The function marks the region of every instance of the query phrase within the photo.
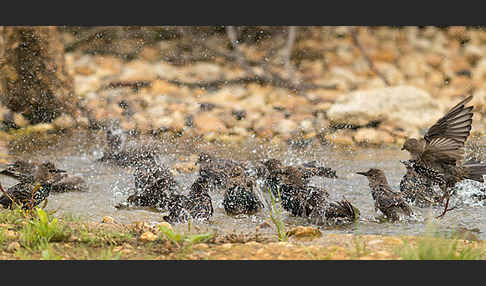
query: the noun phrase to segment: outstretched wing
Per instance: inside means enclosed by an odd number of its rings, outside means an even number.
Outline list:
[[[457,141],[451,138],[443,138],[439,137],[430,141],[425,147],[423,152],[420,156],[423,162],[427,164],[428,163],[434,164],[436,162],[455,165],[457,160],[458,161],[462,160],[464,156],[464,144]]]
[[[472,112],[473,106],[465,107],[465,105],[474,97],[471,95],[466,98],[452,108],[430,128],[424,138],[428,144],[434,144],[434,139],[441,138],[447,138],[452,139],[463,145],[470,133],[472,121],[473,114]]]

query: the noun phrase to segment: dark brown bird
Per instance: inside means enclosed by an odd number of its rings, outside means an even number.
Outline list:
[[[51,193],[59,193],[71,191],[87,191],[88,187],[84,179],[78,176],[68,174],[67,172],[56,172],[52,180]],[[53,163],[48,161],[42,163],[34,161],[16,160],[16,161],[8,165],[4,170],[0,171],[0,174],[8,176],[20,181],[22,181],[25,177],[32,176],[34,171],[39,165],[43,164],[49,168],[53,170],[57,169]]]
[[[424,175],[415,171],[414,167],[410,161],[401,161],[406,167],[406,174],[402,178],[400,182],[400,190],[402,193],[405,200],[410,204],[423,208],[428,207],[439,204],[441,196],[439,192],[434,189],[434,185],[431,179]]]
[[[210,154],[205,152],[201,152],[196,163],[199,167],[199,175],[202,176],[207,177],[214,186],[222,190],[226,190],[228,186],[229,180],[232,176],[231,171],[236,166],[240,167],[246,170],[244,163],[239,161],[223,158],[218,158]]]
[[[272,196],[281,204],[282,208],[289,212],[295,216],[305,216],[306,211],[305,210],[308,193],[306,189],[307,180],[304,179],[301,171],[302,170],[295,166],[284,166],[280,160],[274,159],[263,160],[262,164],[267,168],[267,173],[264,182],[264,187],[265,191],[270,190]]]
[[[269,159],[261,162],[266,168],[269,174],[270,173],[280,172],[288,167],[297,168],[299,174],[299,178],[301,178],[303,184],[307,184],[310,178],[318,176],[318,177],[337,178],[336,171],[332,169],[327,167],[319,166],[317,161],[312,161],[304,163],[299,165],[291,166],[285,166],[280,160],[276,159]],[[265,171],[259,171],[264,176]]]
[[[331,202],[326,209],[325,214],[327,221],[332,221],[339,224],[356,221],[359,217],[360,213],[359,209],[353,205],[345,198],[340,201]]]
[[[31,175],[27,175],[21,178],[21,181],[17,184],[7,189],[5,194],[4,192],[0,197],[0,204],[4,206],[4,208],[11,208],[14,203],[21,206],[24,209],[31,209],[38,205],[48,197],[52,188],[53,181],[57,173],[65,172],[66,171],[54,168],[53,169],[51,164],[40,164],[35,167]]]
[[[443,193],[442,199],[447,198],[442,214],[438,217],[444,216],[447,211],[452,210],[448,208],[450,196],[449,189],[454,187],[456,183],[465,179],[475,180],[479,182],[483,182],[483,174],[486,174],[486,165],[474,160],[463,163],[464,157],[464,144],[470,133],[473,114],[472,112],[473,106],[466,107],[465,105],[473,98],[469,96],[452,108],[429,129],[423,139],[418,140],[414,138],[407,139],[403,145],[402,150],[407,150],[411,156],[410,165],[418,172],[432,180],[433,183],[439,186]]]
[[[304,204],[305,211],[304,216],[308,218],[311,223],[320,225],[324,224],[331,225],[347,223],[356,221],[359,217],[360,211],[344,198],[342,201],[331,201],[326,190],[321,188],[310,186],[306,186],[307,193],[308,191]]]
[[[168,208],[171,195],[174,194],[177,189],[178,185],[169,169],[168,168],[157,163],[154,157],[141,162],[137,165],[133,174],[135,189],[136,187],[136,193],[128,197],[126,204],[130,206],[151,207],[164,210]],[[120,207],[124,204],[116,206]]]
[[[253,214],[259,211],[263,206],[262,202],[257,197],[254,190],[255,182],[253,179],[246,176],[244,169],[235,165],[231,171],[231,177],[229,181],[228,187],[224,194],[223,205],[226,213],[231,215],[246,214]]]
[[[170,196],[170,201],[168,205],[169,214],[163,219],[171,223],[180,223],[187,222],[188,219],[193,219],[201,221],[207,220],[212,216],[214,212],[210,195],[208,194],[209,184],[209,178],[200,175],[191,186],[191,189],[188,196],[176,194]]]
[[[137,146],[128,144],[128,134],[120,125],[120,121],[118,119],[109,121],[105,124],[104,128],[106,135],[106,144],[101,158],[96,159],[96,162],[107,162],[122,167],[132,167],[137,165],[142,161],[150,159],[156,156],[156,150],[151,146]]]
[[[414,213],[411,208],[405,201],[401,193],[393,191],[389,185],[387,181],[386,177],[383,171],[379,169],[372,168],[366,172],[358,172],[356,173],[367,177],[369,182],[369,186],[371,190],[371,195],[375,202],[375,211],[380,210],[386,217],[392,221],[396,221],[400,219],[400,215],[410,216]]]
[[[327,167],[319,166],[317,161],[310,161],[297,166],[297,168],[299,168],[302,173],[303,179],[307,180],[314,176],[330,178],[338,178],[336,174],[336,171],[332,169]]]

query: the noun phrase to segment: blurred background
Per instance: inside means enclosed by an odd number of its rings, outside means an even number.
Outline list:
[[[9,142],[27,133],[46,132],[52,134],[75,132],[79,129],[100,130],[107,119],[119,119],[122,127],[131,133],[196,138],[211,142],[239,142],[250,137],[265,141],[280,142],[299,147],[315,144],[326,144],[348,148],[363,146],[401,146],[406,136],[418,136],[448,109],[467,95],[474,94],[475,111],[472,135],[479,140],[485,131],[486,86],[484,80],[486,73],[486,32],[484,28],[470,27],[358,27],[332,26],[308,27],[215,26],[120,27],[0,27],[1,102],[0,109],[0,139],[5,149]]]

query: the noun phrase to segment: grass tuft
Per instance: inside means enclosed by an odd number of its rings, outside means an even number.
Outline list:
[[[179,247],[189,247],[194,244],[204,242],[209,240],[215,236],[211,233],[195,234],[186,234],[175,232],[174,230],[163,225],[159,225],[160,230],[164,236],[166,238],[170,241],[175,244]]]
[[[396,252],[403,260],[479,260],[485,258],[485,253],[481,248],[470,245],[466,245],[460,246],[460,240],[451,236],[440,234],[433,225],[428,225],[427,228],[426,234],[413,243],[409,240],[405,240],[405,245],[396,250]]]
[[[32,249],[43,249],[49,242],[53,242],[62,241],[69,236],[64,226],[60,224],[57,218],[50,219],[47,214],[44,210],[40,208],[36,208],[36,217],[31,220],[28,220],[24,226],[20,231],[20,242],[24,247]]]
[[[270,196],[271,202],[270,214],[270,218],[274,225],[276,226],[278,239],[280,241],[288,241],[288,237],[284,222],[283,223],[282,213],[282,209],[281,205],[277,201],[277,197],[276,199],[270,188],[268,188],[268,192]],[[280,189],[281,188],[277,188],[278,200],[278,201],[279,202],[281,202]]]

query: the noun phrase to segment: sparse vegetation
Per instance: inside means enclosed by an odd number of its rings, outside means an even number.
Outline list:
[[[179,247],[189,247],[194,244],[207,241],[214,237],[214,234],[210,233],[196,234],[184,234],[176,232],[172,229],[168,227],[163,225],[159,225],[159,228],[163,236],[170,241]]]
[[[68,230],[63,226],[65,225],[60,224],[57,218],[50,219],[45,211],[41,208],[37,208],[36,213],[37,217],[31,220],[26,221],[25,226],[21,229],[20,234],[20,242],[23,246],[28,248],[35,249],[40,247],[40,249],[45,249],[49,242],[54,242],[63,240],[69,236]]]
[[[460,240],[451,235],[441,234],[438,232],[433,224],[428,224],[425,235],[413,242],[409,240],[405,240],[405,246],[396,250],[397,254],[403,259],[408,260],[474,260],[485,259],[485,251],[481,248],[469,245],[460,246]]]
[[[282,214],[282,208],[280,204],[281,201],[280,190],[281,189],[277,188],[278,200],[278,202],[271,190],[272,189],[268,188],[268,192],[271,200],[271,207],[269,211],[271,220],[276,227],[277,229],[277,233],[279,241],[287,241],[288,239],[287,231],[285,229],[285,225],[283,221]]]
[[[357,236],[353,237],[353,243],[355,248],[352,256],[353,258],[357,258],[368,255],[370,252],[368,248],[367,247],[367,242],[359,237],[360,236]]]

